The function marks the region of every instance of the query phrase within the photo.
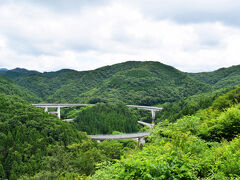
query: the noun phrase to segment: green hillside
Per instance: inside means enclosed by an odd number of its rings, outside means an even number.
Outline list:
[[[214,89],[225,88],[228,86],[239,85],[240,85],[240,65],[236,66],[234,66],[227,68],[222,68],[212,72],[193,73],[189,73],[189,75],[198,80],[204,83],[211,85]]]
[[[12,81],[6,78],[1,75],[0,76],[0,93],[2,94],[11,95],[15,95],[20,97],[30,102],[38,102],[41,100],[37,96],[32,93],[25,88],[22,87],[18,85]]]
[[[81,72],[68,70],[69,71],[61,71],[53,72],[28,74],[24,73],[22,76],[14,77],[5,74],[14,80],[18,84],[26,88],[47,102],[70,102],[75,103],[79,102],[88,103],[94,103],[103,101],[109,101],[113,102],[117,101],[121,101],[132,104],[146,105],[161,104],[165,102],[172,102],[185,97],[201,92],[205,92],[210,90],[210,87],[192,78],[188,75],[170,66],[168,66],[158,62],[141,62],[132,61],[104,67],[91,71],[85,71]]]
[[[5,70],[0,71],[0,75],[1,74],[9,78],[14,80],[15,79],[19,77],[25,76],[33,74],[40,74],[40,72],[32,70],[28,70],[23,68],[14,68],[16,69],[9,70],[5,69]]]
[[[190,77],[183,73],[170,66],[165,65],[158,62],[127,62],[126,65],[130,63],[135,63],[135,66],[121,71],[116,73],[109,78],[103,81],[100,86],[98,86],[91,90],[85,93],[77,99],[84,99],[88,100],[91,96],[90,102],[94,102],[95,98],[105,100],[115,101],[120,100],[124,102],[129,104],[150,105],[167,102],[171,102],[197,93],[206,91],[210,89],[209,87],[204,84],[190,78]]]
[[[136,148],[136,142],[130,140],[120,141],[107,141],[102,143],[98,143],[89,139],[86,134],[79,131],[71,124],[58,119],[55,115],[51,115],[45,112],[41,108],[36,108],[27,102],[15,96],[0,94],[0,179],[8,179],[12,180],[23,179],[60,179],[57,177],[64,175],[64,177],[75,175],[81,177],[88,175],[93,174],[96,169],[96,164],[104,162],[112,162],[121,157],[124,153]]]
[[[2,71],[1,74],[8,78],[12,79],[16,83],[24,88],[28,89],[33,94],[38,97],[44,102],[79,103],[84,103],[111,102],[121,101],[128,104],[150,105],[163,104],[167,102],[174,102],[201,93],[209,93],[224,88],[229,89],[240,84],[240,65],[227,68],[223,68],[212,72],[194,73],[184,73],[170,66],[157,62],[153,62],[149,61],[145,62],[130,61],[123,63],[117,64],[110,66],[106,66],[95,70],[87,71],[78,71],[67,69],[54,72],[46,72],[42,73],[35,71],[30,71],[18,68],[7,71]]]
[[[199,93],[192,96],[187,97],[174,102],[170,102],[165,103],[162,105],[163,109],[161,112],[157,112],[156,117],[156,122],[165,121],[163,120],[167,119],[171,122],[173,122],[182,117],[188,115],[192,115],[198,111],[198,110],[207,108],[212,105],[213,101],[219,96],[224,94],[230,90],[231,90],[237,87],[238,86],[228,86],[225,88],[223,88],[204,93]]]
[[[86,136],[79,132],[67,123],[63,122],[52,115],[45,113],[40,109],[35,108],[26,102],[15,96],[0,95],[0,165],[0,179],[8,178],[9,179],[15,179],[21,175],[26,173],[29,174],[34,174],[43,168],[43,157],[48,155],[50,150],[56,148],[57,145],[61,145],[66,146],[74,142],[81,142]]]
[[[127,62],[90,71],[81,72],[65,69],[60,71],[42,73],[20,69],[2,72],[0,78],[0,179],[8,179],[12,180],[21,179],[25,180],[36,179],[182,179],[236,179],[240,177],[240,142],[239,138],[240,128],[240,88],[232,90],[238,83],[239,66],[232,67],[212,72],[209,76],[203,73],[189,75],[169,66],[156,62]],[[141,148],[137,149],[137,142],[132,140],[112,141],[106,141],[99,143],[88,138],[82,131],[90,133],[101,133],[133,132],[140,131],[141,126],[137,124],[137,120],[151,121],[150,113],[143,110],[129,109],[124,104],[160,105],[164,107],[164,111],[156,113],[156,124],[152,134]],[[76,119],[72,123],[60,121],[56,116],[45,113],[42,109],[31,106],[30,102],[39,102],[38,100],[48,102],[75,103],[79,102],[96,103],[98,105],[81,108],[65,108],[62,113],[62,117]]]
[[[222,95],[228,91],[237,87],[240,85],[240,66],[231,66],[233,67],[226,68],[222,68],[218,70],[212,72],[194,73],[189,73],[191,77],[195,79],[211,86],[212,90],[208,92],[200,93],[179,100],[174,102],[168,102],[160,106],[164,107],[164,109],[159,113],[157,113],[157,122],[167,119],[172,122],[175,121],[185,115],[191,115],[198,111],[200,109],[206,108],[212,105],[213,101],[220,95]]]
[[[67,81],[71,81],[74,76],[75,76],[74,71],[70,71],[63,70],[56,72],[49,72],[41,73],[33,71],[19,70],[18,67],[16,71],[16,69],[5,72],[3,75],[13,80],[13,81],[21,86],[26,88],[37,96],[43,99],[44,99],[51,94],[61,87],[64,83],[67,83]],[[69,71],[70,72],[71,75],[69,75]]]

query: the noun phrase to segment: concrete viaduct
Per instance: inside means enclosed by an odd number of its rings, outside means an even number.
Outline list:
[[[141,139],[145,137],[145,136],[149,136],[150,134],[150,132],[142,132],[140,133],[135,133],[119,134],[113,134],[107,135],[109,134],[103,135],[88,135],[93,139],[98,141],[109,140],[114,140],[129,139],[137,139],[138,141],[138,147],[140,147]]]
[[[54,114],[57,114],[58,118],[61,119],[61,108],[68,107],[79,107],[92,106],[96,104],[32,104],[33,106],[38,107],[44,108],[45,112],[48,112]],[[142,109],[146,110],[151,111],[152,115],[152,119],[154,122],[155,116],[156,111],[161,111],[162,109],[163,108],[159,107],[143,106],[133,105],[125,105],[132,108]],[[57,111],[55,111],[49,112],[48,109],[49,108],[57,108]]]
[[[116,139],[114,140],[127,139],[138,139],[138,146],[140,146],[141,139],[145,137],[146,136],[150,135],[150,132],[140,132],[142,133],[137,133],[119,134],[115,135],[111,134],[107,135],[89,135],[92,139],[100,141],[105,140],[111,140]],[[44,111],[49,113],[56,114],[60,120],[61,118],[61,108],[68,107],[79,107],[92,106],[95,104],[32,104],[33,106],[41,108],[44,108]],[[126,105],[129,107],[133,108],[142,109],[146,110],[151,111],[152,115],[152,124],[147,123],[145,122],[139,121],[137,122],[141,124],[150,127],[151,131],[153,129],[155,116],[156,111],[160,111],[164,108],[158,107],[143,106],[133,105]],[[57,111],[48,111],[48,108],[57,108]],[[72,121],[72,119],[67,119],[63,121]]]

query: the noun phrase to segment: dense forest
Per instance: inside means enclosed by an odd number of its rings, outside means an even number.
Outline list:
[[[115,164],[106,166],[101,169],[92,177],[89,179],[240,179],[240,139],[239,135],[240,131],[240,87],[224,95],[217,98],[209,108],[200,110],[195,114],[191,116],[186,116],[173,123],[166,120],[161,122],[156,126],[152,135],[148,138],[149,142],[142,150],[129,155],[116,162]]]
[[[141,127],[137,122],[140,116],[138,112],[139,111],[134,111],[132,110],[122,103],[114,104],[109,104],[99,103],[94,106],[90,106],[88,107],[82,108],[79,110],[74,110],[70,111],[67,115],[67,117],[71,117],[74,119],[73,124],[78,130],[85,132],[87,132],[87,134],[112,134],[114,130],[115,131],[118,131],[124,133],[128,133],[137,132],[140,128]]]
[[[190,73],[188,74],[197,80],[198,80],[204,83],[209,84],[210,84],[213,89],[217,89],[229,86],[235,85],[239,85],[240,83],[240,77],[239,79],[240,73],[240,65],[236,66],[234,66],[227,68],[222,68],[212,72],[193,73]]]
[[[26,73],[19,70],[9,71],[2,74],[9,78],[10,78],[19,85],[26,88],[41,98],[43,102],[56,102],[89,103],[104,102],[108,101],[112,102],[121,101],[128,104],[151,105],[167,102],[172,102],[197,93],[209,91],[210,90],[210,86],[192,78],[187,74],[176,69],[170,66],[165,65],[158,62],[137,62],[131,61],[129,62],[104,67],[91,71],[85,71],[81,72],[70,70],[63,70],[55,72],[35,73],[37,72]]]
[[[54,115],[50,115],[42,110],[34,107],[28,103],[15,96],[5,95],[0,95],[0,175],[0,179],[9,179],[14,180],[19,178],[22,176],[23,179],[31,179],[31,176],[42,178],[57,177],[61,175],[67,176],[73,174],[86,176],[91,174],[95,171],[97,163],[106,162],[111,162],[119,158],[124,153],[136,148],[136,142],[131,140],[115,141],[107,141],[103,143],[98,143],[91,140],[85,134],[77,130],[74,126],[67,122],[63,122]]]
[[[18,85],[9,79],[0,75],[0,93],[8,95],[15,95],[21,97],[23,99],[28,101],[29,102],[40,102],[40,99],[42,98],[38,98],[35,94],[32,93],[27,89]]]
[[[73,70],[65,69],[55,72],[40,72],[17,68],[12,70],[0,70],[0,179],[8,179],[12,180],[19,179],[108,179],[240,179],[240,142],[239,138],[240,128],[240,65],[205,73],[186,73],[169,66],[156,62],[131,62],[123,63],[104,67],[91,71],[85,71],[81,72]],[[145,143],[138,149],[136,140],[106,141],[99,143],[90,139],[86,134],[103,134],[128,133],[149,130],[138,124],[138,120],[151,123],[151,115],[149,111],[128,108],[125,104],[160,106],[165,108],[156,114],[155,127]],[[33,107],[31,103],[90,103],[95,105],[78,108],[62,108],[62,118],[72,118],[74,122],[64,122],[55,115],[49,114],[42,109]]]
[[[207,107],[211,106],[214,100],[221,95],[237,87],[238,86],[231,86],[229,87],[223,88],[209,92],[205,93],[201,93],[173,102],[169,103],[169,102],[162,104],[163,109],[161,112],[157,113],[157,122],[163,121],[166,119],[171,122],[173,122],[182,117],[186,115],[192,115],[198,111],[198,110],[207,108]]]
[[[185,99],[196,94],[211,92],[219,89],[232,87],[240,84],[240,66],[235,66],[227,68],[223,68],[212,72],[200,73],[188,73],[182,72],[170,66],[157,62],[144,62],[131,61],[123,63],[117,64],[111,66],[107,66],[91,71],[77,71],[68,69],[64,69],[56,72],[46,72],[42,73],[35,71],[29,71],[25,69],[16,68],[16,69],[0,72],[4,76],[10,79],[20,86],[28,90],[42,101],[51,103],[55,102],[68,103],[88,103],[93,104],[99,102],[112,102],[121,101],[128,104],[149,105],[163,104]]]

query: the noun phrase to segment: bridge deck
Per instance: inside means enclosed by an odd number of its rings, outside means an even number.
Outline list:
[[[158,107],[146,106],[132,105],[128,105],[126,106],[140,109],[149,110],[160,111],[164,108]]]
[[[154,126],[154,124],[147,123],[142,121],[138,121],[138,123],[143,125],[146,126],[148,126],[151,130]]]
[[[136,133],[124,134],[120,134],[112,135],[114,134],[100,135],[89,135],[92,139],[97,140],[113,140],[128,139],[140,138],[150,135],[150,132],[143,132],[141,133]]]
[[[50,108],[53,107],[51,108],[64,107],[83,107],[89,105],[95,105],[93,104],[32,104],[33,106],[38,107],[46,107]]]
[[[51,108],[64,107],[83,107],[89,105],[95,105],[93,104],[32,104],[33,106],[38,107],[46,107],[50,108],[53,107]],[[140,109],[150,110],[159,111],[163,109],[160,107],[143,106],[136,105],[128,105],[126,106]]]

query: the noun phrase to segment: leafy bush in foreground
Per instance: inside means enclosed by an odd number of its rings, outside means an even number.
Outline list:
[[[226,108],[218,108],[221,103],[216,103],[223,97],[219,97],[214,103],[215,104],[207,109],[198,111],[194,116],[186,116],[173,123],[166,121],[159,123],[154,130],[153,134],[148,138],[149,144],[144,147],[142,151],[139,151],[119,160],[116,164],[104,167],[96,172],[96,174],[88,179],[185,179],[240,179],[240,173],[240,105],[235,97],[238,97],[239,90],[234,90],[223,96],[228,97],[227,102],[234,102],[232,103],[227,103]]]

